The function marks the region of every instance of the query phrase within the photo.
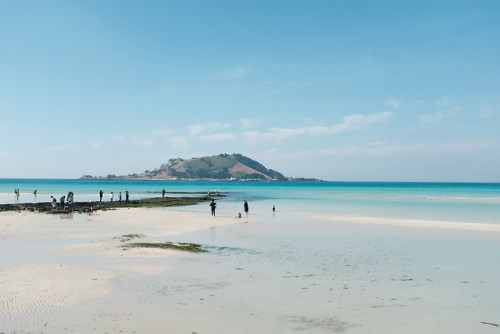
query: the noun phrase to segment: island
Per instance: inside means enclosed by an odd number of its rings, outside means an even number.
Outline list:
[[[250,158],[238,153],[232,154],[223,154],[187,159],[176,158],[170,160],[159,167],[152,170],[146,170],[142,173],[136,173],[125,175],[114,175],[100,176],[84,175],[80,179],[117,180],[219,180],[242,181],[284,181],[317,182],[322,180],[316,179],[285,177],[282,173],[267,168],[262,164]]]

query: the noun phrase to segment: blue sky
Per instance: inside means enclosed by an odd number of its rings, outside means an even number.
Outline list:
[[[471,181],[500,182],[500,1],[234,1],[0,1],[0,177],[77,178],[83,175],[129,174],[155,168],[172,158],[187,158],[224,153],[242,153],[289,177],[316,177],[327,180],[420,181]]]

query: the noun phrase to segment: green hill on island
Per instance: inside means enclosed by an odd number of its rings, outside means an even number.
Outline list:
[[[245,156],[237,154],[223,154],[185,160],[180,158],[174,159],[170,159],[168,163],[164,163],[160,167],[153,170],[146,170],[144,173],[119,176],[115,175],[108,175],[105,177],[95,177],[88,175],[83,176],[82,179],[106,179],[129,180],[190,180],[194,179],[209,180],[256,180],[269,181],[273,180],[280,181],[286,181],[291,180],[280,173],[265,167],[260,163]]]

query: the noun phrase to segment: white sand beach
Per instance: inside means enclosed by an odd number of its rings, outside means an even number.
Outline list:
[[[169,209],[122,209],[87,215],[62,216],[12,212],[0,214],[0,333],[292,333],[496,333],[500,324],[497,257],[500,237],[497,229],[482,225],[441,222],[437,229],[430,221],[393,221],[384,219],[338,216],[312,216],[256,213],[249,220]],[[143,234],[143,238],[130,240],[151,242],[170,241],[204,243],[210,253],[196,254],[158,249],[122,249],[123,241],[120,237],[128,234]]]
[[[124,250],[120,247],[123,243],[119,238],[123,235],[137,233],[145,235],[140,241],[158,242],[168,241],[168,237],[200,229],[215,228],[222,225],[232,223],[234,219],[223,217],[214,218],[208,215],[170,210],[135,208],[100,212],[90,215],[61,216],[44,214],[8,212],[0,214],[0,248],[2,256],[0,263],[0,332],[38,331],[57,332],[63,329],[46,326],[59,322],[58,314],[62,311],[81,313],[83,309],[82,303],[86,301],[94,301],[111,293],[117,280],[124,277],[155,275],[166,271],[169,266],[165,259],[180,252],[174,250],[149,248],[136,248]]]

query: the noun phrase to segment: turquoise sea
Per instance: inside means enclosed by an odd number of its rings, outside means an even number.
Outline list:
[[[125,193],[127,189],[132,199],[160,196],[163,188],[167,191],[167,196],[186,196],[181,192],[201,192],[205,193],[217,191],[228,195],[218,204],[218,209],[229,215],[237,214],[242,208],[243,199],[250,203],[252,213],[270,211],[274,204],[278,211],[327,214],[389,218],[417,219],[480,223],[500,223],[500,183],[394,183],[372,182],[321,182],[315,183],[200,181],[121,181],[99,180],[45,179],[0,179],[0,203],[31,202],[50,202],[50,196],[59,197],[73,190],[76,201],[85,201],[98,200],[99,189],[104,191],[104,200],[109,200],[109,192],[114,192],[116,201],[119,192]],[[20,189],[19,201],[14,197],[14,189]],[[206,210],[205,205],[201,204],[198,210]],[[38,196],[33,195],[36,188]]]

